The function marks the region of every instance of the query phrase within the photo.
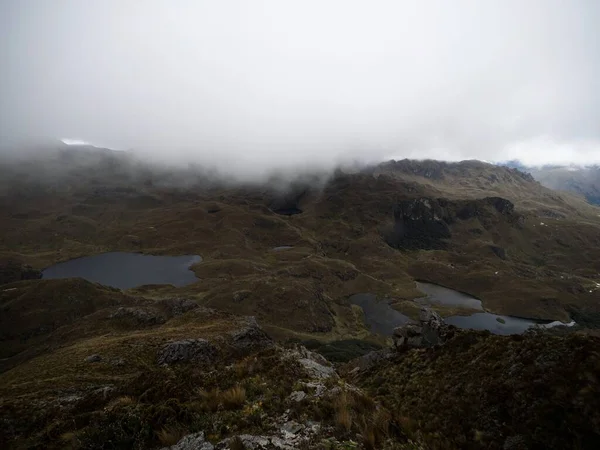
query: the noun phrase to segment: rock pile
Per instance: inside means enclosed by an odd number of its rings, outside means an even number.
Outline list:
[[[419,324],[409,323],[396,328],[393,334],[394,346],[398,348],[430,347],[441,344],[444,342],[448,329],[448,325],[446,325],[441,317],[435,312],[428,308],[422,307],[419,316]]]

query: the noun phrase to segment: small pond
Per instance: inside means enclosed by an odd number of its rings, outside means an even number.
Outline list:
[[[425,298],[416,298],[415,302],[421,304],[438,304],[464,307],[481,311],[468,315],[457,315],[444,318],[445,323],[461,328],[480,330],[488,330],[492,333],[500,335],[521,334],[531,327],[538,326],[545,328],[552,328],[558,326],[573,326],[576,322],[564,323],[557,321],[552,322],[501,315],[484,312],[480,301],[465,294],[446,288],[428,283],[417,283],[418,289],[429,295]],[[352,295],[349,299],[351,303],[360,306],[363,310],[365,318],[365,323],[373,333],[378,333],[384,335],[392,335],[394,328],[414,321],[391,307],[386,300],[378,300],[376,294],[364,293]]]
[[[479,330],[488,330],[494,334],[505,335],[516,334],[520,334],[524,332],[529,328],[536,326],[544,328],[551,328],[559,326],[565,326],[569,327],[575,325],[575,322],[565,323],[558,321],[551,322],[501,315],[497,315],[490,313],[476,313],[469,316],[452,316],[444,319],[445,322],[458,327]]]
[[[397,311],[389,305],[387,301],[383,300],[378,300],[376,295],[371,293],[361,293],[353,295],[349,298],[350,302],[361,307],[364,313],[365,324],[370,328],[371,332],[386,335],[392,335],[394,328],[412,321],[411,319]]]
[[[42,278],[47,279],[70,278],[80,277],[89,281],[121,289],[126,289],[148,284],[169,284],[179,287],[194,283],[198,280],[194,273],[190,270],[190,266],[201,261],[201,257],[197,255],[169,256],[156,256],[137,253],[111,252],[74,259],[48,267],[42,273]]]
[[[483,311],[482,301],[463,293],[435,284],[422,282],[417,282],[417,289],[426,294],[427,294],[427,297],[415,299],[416,302],[420,304],[436,304],[450,306],[458,306]]]
[[[482,311],[484,311],[481,301],[470,296],[448,288],[431,283],[417,282],[417,288],[428,296],[427,297],[414,299],[416,303],[423,304],[438,304],[450,306],[458,306],[472,309],[476,309],[482,312],[465,315],[461,315],[451,316],[444,319],[446,323],[461,328],[480,330],[488,330],[494,334],[504,335],[519,334],[534,326],[540,326],[546,328],[551,328],[557,326],[571,326],[575,324],[574,322],[566,324],[558,321],[552,322],[502,315],[498,315]]]
[[[285,246],[280,246],[272,248],[271,250],[275,252],[283,251],[288,250],[293,248],[293,246],[283,245]]]
[[[465,328],[477,330],[488,330],[494,334],[504,335],[517,334],[521,334],[531,327],[542,323],[533,320],[509,316],[497,315],[490,313],[484,312],[482,313],[477,313],[467,316],[451,316],[444,319],[447,324],[453,325],[459,328]]]

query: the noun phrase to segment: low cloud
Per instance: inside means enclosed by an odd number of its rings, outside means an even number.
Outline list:
[[[341,162],[355,161],[370,162],[390,158],[478,159],[496,161],[518,158],[530,164],[600,161],[600,57],[598,53],[600,5],[592,0],[475,1],[310,1],[135,1],[24,0],[0,3],[0,99],[0,145],[16,153],[20,141],[68,138],[117,149],[133,149],[156,161],[205,163],[235,173],[264,173],[279,167],[330,167]]]

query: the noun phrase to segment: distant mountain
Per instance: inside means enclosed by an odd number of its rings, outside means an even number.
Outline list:
[[[503,166],[517,169],[529,173],[544,186],[556,190],[571,192],[582,196],[590,203],[596,205],[600,205],[600,167],[596,165],[579,166],[573,165],[561,165],[526,166],[518,160],[512,160],[498,164]]]
[[[515,159],[500,163],[499,165],[520,170],[525,172],[529,172],[530,168],[522,163],[521,161]]]

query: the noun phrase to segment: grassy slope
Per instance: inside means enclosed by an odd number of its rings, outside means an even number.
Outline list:
[[[408,351],[352,379],[356,383],[391,410],[403,417],[400,421],[409,435],[425,443],[427,448],[476,448],[499,449],[511,441],[522,445],[508,448],[591,449],[600,446],[600,339],[582,335],[554,336],[544,333],[507,337],[493,336],[486,333],[463,332],[441,348]]]

